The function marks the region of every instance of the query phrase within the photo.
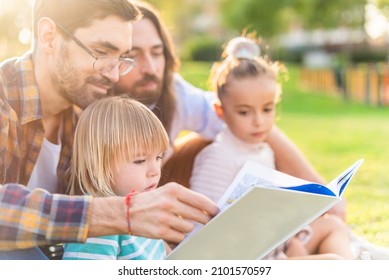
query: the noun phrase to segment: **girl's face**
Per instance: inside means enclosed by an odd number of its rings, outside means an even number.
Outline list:
[[[113,183],[114,181],[113,191],[118,195],[124,196],[132,191],[136,191],[140,192],[150,190],[156,188],[160,179],[161,173],[161,166],[163,153],[152,152],[147,154],[141,155],[128,162],[124,162],[120,164],[117,164],[116,168],[113,171]]]
[[[241,140],[248,143],[259,143],[264,141],[272,128],[275,120],[275,115],[277,82],[267,77],[250,77],[238,80],[234,79],[230,81],[226,92],[221,101],[221,112],[219,115],[225,122],[234,135]]]

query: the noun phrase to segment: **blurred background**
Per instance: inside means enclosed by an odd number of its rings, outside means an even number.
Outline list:
[[[262,52],[274,59],[303,66],[305,71],[301,72],[301,83],[308,88],[338,92],[345,98],[377,105],[389,105],[389,77],[387,63],[389,59],[389,33],[387,16],[389,15],[389,0],[348,0],[336,1],[314,0],[244,0],[240,1],[224,0],[149,0],[160,10],[172,33],[180,58],[184,61],[214,61],[219,59],[223,45],[230,37],[245,33],[255,32],[261,39]],[[31,37],[31,12],[32,0],[0,0],[0,59],[16,55],[29,48]]]
[[[149,0],[161,11],[164,18],[170,27],[182,58],[194,60],[214,60],[219,58],[221,44],[233,35],[239,34],[243,31],[254,31],[268,43],[272,46],[272,55],[280,59],[296,62],[303,62],[311,66],[324,66],[324,65],[350,62],[379,61],[385,60],[389,35],[386,15],[389,13],[387,6],[388,0],[348,0],[336,1],[314,0],[244,0],[240,1],[224,0]],[[17,54],[20,49],[27,48],[30,42],[31,12],[32,0],[0,0],[0,38],[1,54]]]
[[[188,80],[197,86],[207,89],[207,80],[212,62],[219,59],[224,43],[232,37],[245,33],[255,32],[261,39],[262,53],[285,64],[288,69],[288,74],[283,81],[283,96],[277,112],[278,116],[277,124],[297,145],[308,159],[326,180],[331,180],[359,158],[366,159],[345,193],[348,202],[347,221],[356,233],[380,245],[389,246],[389,144],[389,0],[343,0],[339,1],[315,0],[174,0],[165,1],[148,0],[159,9],[173,36],[181,61],[180,73]],[[31,35],[31,12],[32,0],[0,0],[0,60],[19,55],[30,48]]]

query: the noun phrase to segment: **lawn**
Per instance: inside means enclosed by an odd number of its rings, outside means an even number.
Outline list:
[[[372,242],[382,245],[389,246],[389,170],[388,166],[389,152],[389,107],[377,107],[361,104],[353,104],[329,94],[305,90],[298,86],[298,67],[288,66],[289,72],[289,78],[283,82],[283,96],[277,112],[278,116],[277,124],[298,146],[313,165],[326,180],[330,180],[336,176],[359,158],[364,158],[364,162],[345,193],[347,201],[347,220],[357,234],[364,236]],[[209,63],[183,62],[181,73],[187,80],[202,88],[207,88],[207,77],[210,67]]]

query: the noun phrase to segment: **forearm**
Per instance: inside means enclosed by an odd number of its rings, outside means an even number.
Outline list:
[[[89,212],[89,216],[88,237],[89,237],[118,234],[124,234],[128,233],[127,208],[124,197],[106,197],[102,198],[94,198],[91,204],[91,208]]]
[[[132,196],[128,210],[124,197],[109,197],[93,198],[88,214],[88,237],[122,234],[128,234],[128,226],[127,211],[129,211],[129,216],[132,235],[156,239],[162,239],[172,242],[179,242],[184,238],[186,233],[193,229],[193,225],[190,220],[202,223],[208,222],[212,216],[214,216],[218,210],[216,206],[209,200],[202,196],[194,193],[183,187],[173,183],[171,183],[166,186],[151,191],[145,192]],[[178,213],[183,219],[178,217]]]

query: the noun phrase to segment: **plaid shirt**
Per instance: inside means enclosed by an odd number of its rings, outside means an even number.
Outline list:
[[[0,250],[9,250],[26,248],[54,243],[67,242],[85,242],[87,237],[88,226],[88,221],[91,198],[90,196],[66,196],[57,194],[53,195],[42,189],[37,189],[31,191],[20,185],[14,184],[0,185]]]
[[[42,109],[37,84],[35,79],[33,62],[31,57],[31,53],[27,52],[24,56],[7,60],[0,65],[0,183],[18,183],[27,185],[40,151],[44,136],[44,132],[42,120]],[[74,133],[77,120],[77,115],[72,107],[63,112],[63,131],[61,140],[62,144],[60,159],[57,170],[57,176],[61,179],[70,164]],[[64,192],[63,186],[59,186],[59,192]]]

